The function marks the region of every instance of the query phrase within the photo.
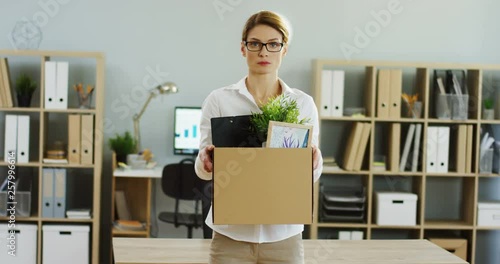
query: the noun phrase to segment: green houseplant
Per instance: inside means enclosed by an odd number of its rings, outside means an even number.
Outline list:
[[[115,138],[110,138],[109,141],[109,145],[112,150],[116,153],[116,156],[117,162],[121,162],[126,163],[127,155],[130,154],[134,153],[134,152],[136,148],[136,142],[135,140],[129,131],[127,131],[122,135],[116,134]]]
[[[29,107],[31,102],[31,98],[33,93],[36,89],[37,85],[35,81],[30,78],[27,74],[21,74],[17,79],[15,88],[19,107]]]
[[[262,142],[266,141],[268,131],[269,121],[275,121],[298,124],[303,124],[308,122],[308,118],[299,119],[300,112],[296,100],[289,98],[283,94],[270,99],[266,104],[265,104],[260,107],[261,113],[256,113],[252,112],[250,119],[251,126],[251,130],[255,133],[258,139]]]
[[[484,109],[483,114],[483,119],[490,120],[494,119],[494,100],[490,98],[486,98],[483,102]]]

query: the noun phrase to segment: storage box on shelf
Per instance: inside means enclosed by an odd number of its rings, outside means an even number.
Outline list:
[[[326,166],[320,182],[337,181],[348,181],[347,177],[359,174],[364,175],[367,190],[366,215],[369,220],[365,223],[347,223],[333,219],[327,220],[322,216],[321,202],[324,198],[319,189],[319,183],[315,185],[314,221],[310,228],[310,238],[338,237],[338,235],[322,235],[330,229],[341,230],[356,228],[366,228],[365,239],[388,238],[423,238],[428,230],[449,230],[459,232],[461,237],[468,240],[468,261],[474,264],[476,251],[476,225],[478,193],[478,177],[499,177],[489,172],[491,166],[480,165],[480,151],[482,127],[487,124],[500,124],[499,120],[482,120],[482,97],[490,96],[492,90],[484,91],[489,79],[500,79],[500,65],[480,65],[370,61],[344,61],[315,59],[313,63],[314,95],[320,118],[320,145],[324,157],[332,157],[338,166],[334,168]],[[408,191],[418,196],[415,205],[416,225],[401,226],[394,223],[386,226],[378,225],[376,219],[375,191]],[[345,116],[346,111],[336,109],[340,104],[346,109],[363,109],[365,115]],[[363,129],[356,129],[363,123],[369,124],[368,141],[361,136]],[[438,198],[446,190],[454,194],[444,199]],[[398,179],[404,179],[408,186],[400,186]],[[438,213],[435,208],[437,204],[445,208]],[[354,161],[350,159],[353,152]],[[353,166],[357,157],[357,165]]]
[[[0,166],[3,175],[8,175],[8,171],[14,166],[18,172],[13,179],[0,176],[0,185],[6,180],[6,185],[12,185],[10,180],[14,180],[19,189],[14,199],[19,206],[16,216],[16,224],[32,223],[37,229],[35,233],[35,263],[42,264],[42,257],[52,257],[61,253],[58,247],[58,253],[42,253],[42,248],[49,249],[49,245],[42,240],[42,228],[53,224],[71,228],[78,225],[88,228],[85,246],[88,250],[77,249],[85,263],[99,263],[100,202],[102,167],[104,82],[104,57],[102,53],[91,52],[37,51],[0,50],[0,58],[1,69],[8,67],[8,71],[1,71],[0,100],[0,117],[5,125],[0,128],[0,134],[3,138],[0,153],[4,154]],[[36,88],[30,100],[20,100],[15,81],[24,73],[36,82]],[[77,143],[79,152],[89,156],[90,162],[81,159],[72,163],[67,163],[69,139]],[[90,123],[78,130],[68,124],[68,117],[74,115],[91,118]],[[76,207],[85,207],[91,212],[87,217],[67,218],[66,211]],[[79,96],[91,94],[93,102],[81,106]],[[84,91],[74,89],[73,84],[82,83],[91,85]],[[10,217],[3,214],[0,218],[0,226],[6,227]],[[23,183],[29,183],[27,187],[20,188]],[[26,101],[32,104],[26,106]]]

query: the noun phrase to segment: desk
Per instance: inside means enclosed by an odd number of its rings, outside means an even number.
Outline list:
[[[113,227],[112,232],[112,236],[124,236],[145,237],[149,237],[151,224],[151,201],[152,179],[155,178],[161,178],[163,167],[157,167],[153,169],[132,170],[130,169],[113,169],[112,190],[112,222],[114,222],[116,218],[115,211],[115,191],[119,190],[124,191],[128,207],[130,211],[132,220],[137,220],[146,223],[146,230],[138,231],[121,230]]]
[[[443,249],[426,240],[361,240],[357,241],[335,240],[304,240],[305,264],[360,264],[364,263],[395,264],[467,264],[463,260]],[[208,263],[210,239],[157,239],[135,238],[113,238],[113,249],[116,264],[166,264],[181,263],[202,264]]]

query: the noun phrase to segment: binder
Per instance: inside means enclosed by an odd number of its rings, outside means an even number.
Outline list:
[[[335,70],[333,71],[332,72],[332,84],[331,107],[331,115],[335,117],[341,117],[343,116],[343,112],[344,90],[344,84],[345,72],[341,70]]]
[[[399,160],[400,144],[401,124],[399,123],[392,123],[390,126],[389,153],[388,158],[389,156],[389,171],[394,172],[398,172],[399,170]]]
[[[7,105],[6,102],[6,93],[5,91],[3,77],[4,79],[2,72],[2,67],[3,69],[1,62],[0,65],[0,107],[5,107]],[[3,59],[1,58],[0,58],[1,61]]]
[[[29,155],[30,133],[30,116],[26,115],[18,115],[17,118],[17,163],[29,163]]]
[[[390,70],[390,87],[389,89],[390,93],[390,97],[389,102],[390,100],[389,109],[389,117],[392,118],[400,118],[401,116],[401,103],[402,97],[401,99],[402,83],[402,70],[398,69],[394,70]]]
[[[332,111],[332,105],[331,107],[332,99],[332,93],[333,89],[332,85],[333,71],[329,70],[322,70],[321,87],[321,99],[320,116],[331,116],[333,112]]]
[[[80,156],[81,158],[80,163],[85,165],[89,165],[93,164],[93,155],[94,133],[94,115],[81,115],[81,135]]]
[[[345,149],[343,162],[343,166],[344,170],[350,171],[354,170],[354,165],[357,151],[361,136],[362,136],[363,127],[363,123],[359,122],[354,123],[354,124],[352,129]]]
[[[360,140],[359,143],[356,153],[354,165],[354,170],[356,171],[360,171],[362,167],[362,163],[364,158],[371,129],[371,124],[369,123],[362,123],[363,127]]]
[[[419,160],[420,146],[421,136],[422,124],[416,124],[415,135],[414,145],[413,150],[413,154],[411,171],[414,172],[416,172],[418,167]]]
[[[430,173],[434,173],[437,172],[437,154],[438,156],[437,149],[438,144],[437,140],[438,132],[438,127],[429,126],[427,129],[426,155],[426,172]]]
[[[57,62],[56,73],[56,109],[67,109],[68,105],[68,84],[69,66],[68,62]]]
[[[54,192],[54,174],[53,169],[49,168],[43,168],[42,178],[42,203],[43,201],[42,210],[42,217],[47,218],[53,218],[54,216],[54,206],[53,204],[54,200],[53,196]]]
[[[465,172],[467,173],[471,173],[472,171],[472,165],[473,141],[473,133],[474,133],[473,129],[473,125],[467,125],[466,144],[466,167]]]
[[[80,146],[81,140],[81,115],[77,114],[69,114],[68,117],[68,160],[69,164],[80,164],[81,154]]]
[[[10,82],[10,72],[8,64],[8,59],[3,57],[0,61],[1,67],[1,74],[3,78],[3,89],[2,93],[5,97],[4,102],[4,106],[9,107],[13,107],[13,100]]]
[[[45,92],[45,108],[48,109],[57,109],[56,97],[56,93],[57,87],[56,89],[57,81],[56,83],[57,75],[57,62],[52,61],[48,61],[46,62],[45,63],[45,72],[44,76],[45,84],[44,88]]]
[[[55,180],[54,189],[54,196],[53,194],[54,202],[53,201],[54,208],[54,217],[57,218],[63,218],[65,217],[66,205],[66,169],[52,169],[54,172],[54,182]]]
[[[456,146],[455,156],[456,166],[456,172],[461,173],[466,173],[466,166],[467,144],[466,139],[467,141],[467,125],[458,125],[458,127],[455,146]]]
[[[386,70],[382,69],[380,71],[379,69],[377,84],[378,82],[377,93],[377,117],[382,118],[388,118],[389,116],[389,112],[390,90],[390,76],[391,78],[390,70]]]
[[[16,115],[6,115],[5,120],[5,131],[4,154],[4,161],[9,163],[9,159],[17,158],[17,127],[18,129],[17,123],[18,119]]]
[[[447,173],[448,171],[448,159],[449,153],[450,131],[450,127],[446,126],[442,126],[444,127],[438,127],[437,136],[437,171],[435,172],[442,173]]]
[[[403,151],[401,158],[399,167],[399,171],[404,172],[407,163],[408,157],[410,151],[411,145],[415,131],[416,124],[410,124],[404,146]]]

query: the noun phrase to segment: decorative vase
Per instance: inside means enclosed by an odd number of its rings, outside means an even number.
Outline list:
[[[32,95],[17,95],[18,107],[29,107],[31,103],[31,99]]]
[[[116,154],[116,159],[117,163],[119,162],[126,163],[127,161],[127,154]]]
[[[494,109],[484,109],[483,114],[483,119],[486,120],[491,120],[495,119],[495,116]]]

